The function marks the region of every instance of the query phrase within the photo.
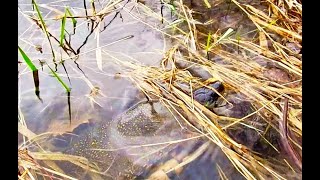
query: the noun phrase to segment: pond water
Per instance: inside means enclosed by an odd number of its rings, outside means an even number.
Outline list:
[[[161,33],[146,24],[151,24],[159,29],[167,27],[159,21],[145,14],[134,1],[123,1],[115,6],[105,9],[113,1],[101,0],[95,2],[95,9],[97,13],[103,9],[108,12],[102,16],[100,25],[92,31],[93,24],[89,19],[83,18],[86,14],[92,15],[93,11],[91,1],[75,0],[62,0],[56,1],[38,0],[37,3],[44,19],[48,30],[56,39],[60,40],[61,22],[66,6],[74,16],[78,16],[74,35],[71,18],[66,19],[66,38],[73,50],[67,54],[52,37],[51,41],[57,66],[53,61],[50,43],[41,29],[29,16],[36,16],[36,11],[33,11],[31,1],[19,0],[18,23],[18,44],[30,58],[38,69],[40,85],[40,99],[36,96],[32,73],[25,63],[19,63],[18,67],[19,99],[19,110],[28,129],[37,134],[52,133],[45,141],[39,142],[42,147],[47,151],[83,156],[95,164],[102,173],[93,173],[82,169],[67,162],[57,162],[65,173],[79,179],[143,179],[154,176],[160,166],[170,161],[181,162],[196,154],[200,147],[204,148],[205,152],[183,167],[181,171],[168,170],[166,176],[158,179],[219,179],[218,167],[222,169],[227,176],[232,179],[239,179],[243,178],[235,169],[219,148],[205,139],[181,127],[179,121],[159,103],[151,104],[146,101],[146,97],[126,74],[127,70],[118,64],[116,60],[139,63],[146,65],[159,67],[164,54],[170,47],[170,40],[165,38]],[[140,1],[154,11],[173,21],[170,10],[166,8],[161,9],[161,2],[156,0]],[[53,69],[57,68],[57,72],[64,83],[71,88],[70,98],[65,90],[49,69],[48,65]],[[20,133],[18,142],[21,146],[24,141]],[[232,20],[233,15],[228,15],[225,23]],[[130,113],[127,109],[137,107]],[[24,62],[19,53],[18,60]],[[30,149],[32,151],[39,151],[39,148]],[[96,149],[103,149],[107,151],[100,151]],[[227,24],[222,23],[223,28]]]
[[[126,59],[133,58],[145,64],[152,65],[157,65],[163,56],[159,51],[164,50],[164,41],[161,34],[157,33],[131,17],[124,11],[121,13],[122,19],[118,17],[103,31],[99,35],[98,41],[94,33],[90,36],[85,44],[80,50],[80,56],[75,60],[70,58],[63,50],[58,48],[58,43],[52,42],[54,48],[57,61],[64,60],[64,64],[58,63],[57,70],[63,81],[71,87],[71,99],[72,123],[76,123],[80,116],[84,116],[89,113],[92,102],[88,96],[94,87],[98,88],[101,93],[97,95],[96,101],[95,105],[101,106],[105,109],[114,113],[112,116],[124,110],[136,96],[137,92],[135,87],[128,78],[117,78],[117,74],[122,72],[121,68],[115,64],[110,55],[125,61]],[[65,121],[66,124],[69,125],[67,114],[68,114],[67,97],[65,90],[52,74],[46,65],[40,66],[40,61],[44,61],[54,68],[50,47],[47,39],[43,32],[26,16],[32,14],[32,5],[27,1],[19,1],[19,6],[21,11],[19,11],[19,45],[33,61],[35,65],[39,68],[40,92],[40,96],[44,102],[39,101],[34,92],[34,86],[32,74],[28,68],[24,65],[19,64],[19,105],[28,121],[28,126],[36,133],[41,133],[47,131],[46,126],[53,120]],[[64,12],[64,6],[69,6],[73,14],[78,15],[84,15],[83,1],[60,1],[54,2],[38,1],[43,17],[47,19],[46,24],[48,29],[55,37],[59,37],[61,22],[49,19],[56,17],[57,15],[53,10]],[[77,23],[76,34],[71,37],[71,43],[75,50],[84,42],[90,32],[87,28],[87,24],[85,20],[79,19]],[[98,68],[97,61],[97,40],[101,49],[101,68]],[[114,17],[110,15],[104,19],[105,25]],[[36,50],[35,46],[41,46],[43,54]],[[97,7],[97,9],[105,6],[107,2],[101,3],[101,7]],[[71,22],[67,21],[67,30],[70,26]],[[128,11],[133,5],[128,4]],[[19,61],[23,61],[19,55]],[[69,83],[67,75],[70,77]],[[128,39],[122,39],[128,37]]]

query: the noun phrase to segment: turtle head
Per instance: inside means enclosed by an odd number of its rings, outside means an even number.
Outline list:
[[[224,87],[222,83],[220,81],[216,81],[208,85],[209,86],[212,88],[203,87],[196,89],[193,94],[194,99],[203,105],[209,108],[214,107],[216,102],[219,97],[218,93],[215,92],[217,92],[221,93],[224,91]],[[217,91],[212,90],[211,88],[215,89]]]

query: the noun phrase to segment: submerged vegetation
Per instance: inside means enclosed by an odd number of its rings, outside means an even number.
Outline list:
[[[115,74],[114,78],[120,76],[131,80],[150,102],[158,101],[170,112],[181,128],[191,132],[192,136],[181,140],[171,140],[162,144],[170,145],[202,137],[206,142],[199,146],[179,160],[172,158],[158,165],[148,165],[142,166],[148,171],[144,177],[151,179],[170,179],[168,174],[174,171],[178,176],[182,168],[210,150],[211,147],[219,148],[231,163],[238,173],[246,179],[301,179],[302,167],[302,47],[302,3],[298,0],[277,0],[257,1],[225,0],[209,1],[167,0],[156,1],[112,0],[101,3],[97,1],[84,2],[82,11],[73,11],[72,6],[63,7],[64,12],[32,0],[33,11],[29,12],[19,11],[41,29],[49,44],[50,48],[44,48],[44,54],[51,51],[52,63],[47,57],[46,62],[50,71],[68,94],[68,114],[71,122],[71,107],[70,103],[71,89],[65,82],[66,77],[70,81],[67,69],[64,65],[65,61],[73,61],[78,67],[73,69],[91,89],[89,101],[100,106],[97,96],[104,96],[105,92],[101,92],[92,84],[92,80],[82,71],[82,64],[78,64],[78,57],[90,51],[82,51],[91,35],[95,35],[96,43],[95,54],[95,62],[98,69],[102,71],[104,64],[111,62],[121,69],[121,73]],[[58,165],[60,161],[68,162],[87,172],[92,179],[110,177],[107,171],[102,172],[98,165],[85,157],[58,152],[51,152],[41,145],[56,133],[48,132],[36,134],[27,127],[28,122],[19,106],[19,132],[23,139],[18,149],[19,179],[33,179],[37,176],[42,176],[46,179],[76,179]],[[130,17],[163,36],[166,48],[159,50],[163,57],[158,65],[149,65],[134,57],[119,56],[101,48],[106,46],[133,38],[133,35],[126,36],[106,45],[100,45],[100,35],[116,19],[123,19],[122,13],[126,13]],[[22,58],[32,72],[38,72],[35,62],[20,43],[18,48]],[[79,33],[77,29],[82,22],[87,24],[88,34],[83,41],[72,44],[71,39]],[[221,164],[217,164],[216,169],[221,179],[232,179]],[[53,19],[43,16],[41,8],[53,10],[58,15]],[[48,20],[59,21],[59,31],[55,32],[47,26]],[[39,96],[39,76],[33,74],[36,93]],[[130,147],[143,149],[148,146],[158,146],[158,141],[151,144],[142,144]],[[63,66],[65,74],[57,72],[59,65]],[[198,94],[203,95],[207,102],[200,102]],[[210,93],[213,99],[209,102],[205,93]],[[153,4],[160,4],[160,9],[153,8]],[[108,59],[104,59],[102,54],[107,55]],[[53,62],[55,69],[50,67]],[[71,28],[74,33],[69,33]],[[217,86],[217,82],[223,86]]]

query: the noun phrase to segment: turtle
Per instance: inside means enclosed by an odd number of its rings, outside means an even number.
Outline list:
[[[207,85],[217,91],[215,91],[207,87],[201,87],[197,89],[193,92],[193,98],[198,102],[208,108],[212,108],[217,106],[217,101],[220,96],[219,95],[217,92],[222,93],[224,90],[225,89],[223,84],[219,81],[216,81]]]

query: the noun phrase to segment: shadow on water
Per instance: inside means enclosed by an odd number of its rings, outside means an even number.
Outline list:
[[[71,119],[72,121],[71,113],[71,109],[70,96],[71,92],[67,92],[67,96],[68,108],[69,116],[70,126],[71,124]]]
[[[71,86],[71,83],[69,75],[66,68],[64,64],[64,61],[61,61],[61,65],[62,65],[67,76],[68,80]]]
[[[38,70],[34,70],[36,71],[33,71],[33,76],[35,88],[35,93],[38,98],[42,103],[43,101],[40,96],[39,81]]]

